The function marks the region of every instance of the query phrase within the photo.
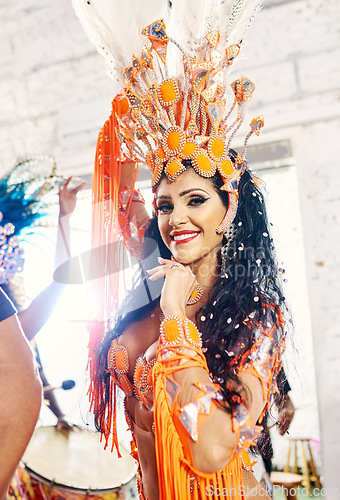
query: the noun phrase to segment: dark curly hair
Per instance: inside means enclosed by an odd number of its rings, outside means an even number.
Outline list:
[[[255,343],[255,332],[248,326],[255,317],[257,323],[261,323],[269,309],[273,324],[277,321],[285,300],[281,288],[281,283],[274,252],[274,246],[271,238],[263,196],[259,188],[257,179],[246,169],[240,179],[238,189],[238,207],[234,222],[237,230],[234,239],[228,249],[228,260],[227,267],[222,266],[221,255],[219,255],[218,272],[208,300],[196,313],[196,323],[202,335],[203,347],[212,379],[219,385],[226,402],[226,411],[230,411],[230,403],[238,393],[230,389],[228,381],[233,380],[241,387],[233,361],[233,354],[236,349],[241,356],[240,344],[244,353]],[[129,325],[146,316],[158,305],[163,283],[153,284],[145,277],[144,270],[158,265],[157,256],[168,259],[172,256],[162,239],[158,228],[157,215],[153,215],[146,230],[143,254],[143,263],[131,289],[121,307],[114,328],[109,332],[104,340],[97,358],[100,378],[97,382],[103,387],[101,408],[97,408],[96,423],[98,430],[110,397],[109,373],[105,369],[107,356],[112,340],[119,337]],[[228,193],[219,189],[224,182],[218,173],[210,179],[225,206],[228,207]],[[191,168],[190,163],[185,163],[186,168]]]

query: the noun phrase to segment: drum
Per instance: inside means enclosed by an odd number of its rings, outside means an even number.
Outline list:
[[[84,430],[64,431],[58,431],[53,427],[41,427],[36,429],[16,473],[9,490],[9,499],[42,500],[77,500],[88,499],[97,500],[101,499],[106,500],[130,499],[137,497],[136,480],[136,468],[135,463],[126,450],[120,446],[122,458],[118,458],[115,452],[103,449],[99,433]]]

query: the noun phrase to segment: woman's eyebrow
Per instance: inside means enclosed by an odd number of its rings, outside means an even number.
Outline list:
[[[181,196],[181,197],[191,192],[196,191],[201,191],[208,195],[210,194],[204,190],[200,188],[192,188],[187,190],[186,190],[180,193],[179,196]],[[163,195],[159,195],[161,196],[157,196],[157,199],[171,199],[171,196]]]
[[[200,188],[192,188],[187,190],[186,190],[180,193],[180,196],[183,196],[193,191],[201,191],[207,194],[208,195],[210,194],[204,190]]]

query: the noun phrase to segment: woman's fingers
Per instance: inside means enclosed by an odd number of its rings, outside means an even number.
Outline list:
[[[150,275],[149,278],[152,281],[154,281],[166,275],[166,270],[164,266],[156,266],[156,267],[145,271]]]
[[[192,281],[191,286],[189,297],[189,299],[196,288],[196,280],[193,274],[192,274],[190,266],[185,266],[174,261],[170,261],[162,259],[168,263],[145,271],[149,274],[149,281],[155,281],[160,278],[164,278],[171,275],[174,276],[176,275],[181,277],[182,280],[185,276],[189,279],[188,284]]]
[[[66,190],[67,188],[67,187],[71,181],[73,176],[70,176],[65,182],[61,188],[59,189],[62,190]]]
[[[87,182],[88,181],[84,181],[79,185],[69,190],[67,189],[73,177],[74,176],[70,176],[60,188],[59,186],[59,193],[64,192],[69,192],[75,194],[76,194],[86,186]]]
[[[150,281],[155,281],[160,278],[165,276],[167,274],[162,270],[161,270],[157,272],[151,276],[149,278]]]
[[[149,279],[153,281],[159,279],[160,277],[164,277],[172,270],[176,268],[182,271],[182,272],[186,269],[179,263],[177,263],[173,261],[159,257],[158,260],[159,261],[161,265],[145,271],[150,275]]]
[[[76,194],[86,186],[87,182],[85,181],[83,182],[79,185],[71,190],[74,194]]]
[[[178,268],[182,270],[184,270],[186,269],[190,271],[191,272],[190,266],[186,266],[182,264],[177,261],[172,257],[171,256],[171,260],[167,259],[164,259],[160,257],[158,257],[158,260],[163,267],[166,268],[171,269]]]
[[[163,265],[168,265],[173,264],[173,261],[169,259],[165,259],[161,257],[158,257],[157,259],[160,264]]]
[[[155,268],[149,269],[145,271],[150,275],[153,275],[160,270],[163,269],[163,266],[156,266]]]
[[[168,259],[164,259],[160,257],[157,258],[157,259],[161,265],[155,267],[151,269],[146,270],[147,273],[152,275],[158,271],[161,270],[165,271],[173,268],[176,267],[184,269],[184,265],[183,267],[182,264],[176,262]]]
[[[172,269],[168,266],[158,266],[154,268],[149,270],[146,270],[146,272],[150,275],[149,278],[152,281],[159,279],[161,277],[165,277],[171,270]],[[179,269],[179,266],[175,266],[178,267]]]

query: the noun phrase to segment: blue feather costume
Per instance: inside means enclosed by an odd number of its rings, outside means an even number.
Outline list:
[[[40,156],[28,159],[18,163],[9,173],[0,179],[0,210],[2,217],[0,215],[0,284],[6,283],[18,272],[22,271],[24,262],[23,251],[18,244],[23,237],[23,231],[37,225],[39,219],[49,214],[50,200],[49,194],[58,186],[58,178],[55,174],[56,166],[54,158]],[[45,164],[49,162],[48,171]],[[51,161],[53,165],[50,169]]]

